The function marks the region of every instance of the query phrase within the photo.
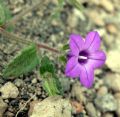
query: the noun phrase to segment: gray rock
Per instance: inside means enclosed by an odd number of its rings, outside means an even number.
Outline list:
[[[115,96],[117,103],[117,108],[116,112],[118,116],[119,117],[120,117],[120,93],[116,93]]]
[[[100,26],[104,26],[105,24],[102,16],[100,15],[102,14],[97,14],[99,13],[95,10],[92,11],[87,13],[89,17],[96,25]]]
[[[83,93],[82,94],[82,89],[79,82],[75,82],[72,87],[72,89],[71,93],[72,97],[74,97],[80,102],[84,102],[85,104],[86,100],[86,99]]]
[[[0,98],[0,117],[3,117],[3,114],[7,108],[8,105],[4,102],[2,98]]]
[[[106,63],[109,68],[113,71],[115,72],[119,72],[120,74],[120,64],[119,59],[120,61],[120,56],[119,52],[120,52],[117,48],[116,50],[112,50],[108,52],[107,57]]]
[[[37,79],[35,77],[32,81],[32,85],[33,84],[37,83]]]
[[[118,116],[119,117],[120,117],[120,99],[117,99],[117,108],[116,112]]]
[[[104,95],[108,93],[108,88],[106,86],[102,86],[98,89],[97,94],[101,96],[102,95]]]
[[[115,74],[112,73],[108,74],[107,74],[104,79],[104,83],[110,88],[114,91],[117,92],[119,92],[120,90],[120,75],[119,74]]]
[[[99,95],[96,97],[95,102],[96,107],[102,111],[103,112],[111,111],[115,111],[117,108],[117,103],[114,97],[110,94],[106,94],[104,95],[99,96],[101,95]]]
[[[115,116],[111,113],[108,112],[104,114],[103,117],[113,117]]]
[[[99,5],[103,7],[106,11],[111,12],[115,11],[114,10],[114,6],[110,0],[100,0],[100,1]]]
[[[106,27],[108,32],[112,34],[117,34],[118,33],[117,30],[118,30],[116,26],[115,25],[111,23],[112,24],[108,24]]]
[[[36,101],[38,102],[31,103],[30,107],[29,116],[30,117],[72,117],[71,112],[72,112],[72,108],[70,103],[69,100],[62,99],[62,98],[58,96],[53,96],[55,97],[49,97],[42,101],[43,102]]]
[[[22,79],[17,79],[14,81],[16,86],[18,87],[23,86],[24,82]]]
[[[12,98],[16,98],[18,96],[19,92],[18,88],[12,83],[10,82],[5,83],[7,84],[3,84],[5,85],[0,88],[0,92],[2,93],[2,97],[3,99]]]
[[[90,117],[97,117],[97,113],[95,108],[93,104],[94,103],[88,103],[86,106],[86,108],[87,112]]]

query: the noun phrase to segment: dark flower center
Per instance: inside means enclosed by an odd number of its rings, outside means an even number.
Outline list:
[[[88,58],[88,52],[84,51],[81,51],[79,54],[78,62],[81,64],[83,64],[87,62]]]

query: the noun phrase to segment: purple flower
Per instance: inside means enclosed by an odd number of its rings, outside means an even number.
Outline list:
[[[70,36],[70,40],[69,47],[70,45],[70,50],[68,54],[68,59],[65,72],[66,76],[74,78],[76,77],[80,77],[81,84],[88,88],[90,88],[92,85],[94,81],[94,69],[101,67],[105,62],[106,58],[106,56],[104,52],[100,50],[100,41],[101,43],[100,37],[98,33],[99,32],[93,31],[88,33],[85,40],[79,35],[75,34],[71,34]]]

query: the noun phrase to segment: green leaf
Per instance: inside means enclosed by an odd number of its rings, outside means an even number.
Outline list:
[[[64,51],[69,49],[69,44],[65,44],[64,46],[63,44],[62,50]]]
[[[6,29],[6,31],[11,32],[14,30],[14,26],[13,25],[9,25]]]
[[[63,94],[60,82],[59,83],[59,79],[52,74],[51,73],[47,73],[42,77],[44,77],[43,80],[44,78],[43,86],[44,90],[50,95],[48,96],[52,96],[60,94],[62,95]]]
[[[76,0],[69,0],[70,3],[76,8],[81,11],[83,10],[83,6]]]
[[[11,19],[12,17],[10,11],[4,4],[2,0],[0,0],[0,26],[5,24],[6,22],[7,21]]]
[[[67,59],[65,55],[61,55],[59,58],[59,60],[65,64],[67,61]]]
[[[6,19],[5,12],[3,7],[0,3],[0,25],[3,25]]]
[[[63,7],[65,1],[63,0],[58,0],[58,3],[60,7]]]
[[[58,90],[60,95],[63,95],[63,89],[61,85],[61,83],[58,77],[54,76],[54,81],[56,85],[57,89]]]
[[[6,21],[3,23],[5,23],[10,20],[12,19],[12,17],[11,13],[9,9],[5,8]],[[11,25],[7,26],[6,30],[9,32],[12,32],[14,29],[15,28],[14,25],[10,24]]]
[[[31,45],[25,48],[17,55],[16,56],[6,67],[3,72],[3,75],[6,77],[16,77],[29,72],[33,70],[36,66],[37,65],[39,64],[39,59],[38,59],[36,46],[35,44],[31,44]]]
[[[49,59],[47,56],[44,56],[41,61],[40,70],[40,74],[42,74],[42,75],[47,72],[54,74],[55,70],[55,68],[53,64]]]
[[[62,91],[61,84],[58,78],[56,77],[55,72],[55,66],[51,60],[46,56],[44,56],[41,61],[40,72],[41,76],[43,80],[43,87],[44,89],[49,95],[50,96],[61,94],[62,94]]]

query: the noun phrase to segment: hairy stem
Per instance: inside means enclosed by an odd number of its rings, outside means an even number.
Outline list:
[[[12,33],[7,32],[7,31],[0,27],[0,34],[1,34],[5,37],[9,38],[10,39],[15,39],[13,40],[21,42],[25,44],[29,44],[33,42],[33,41],[30,41],[33,39],[24,39]],[[48,46],[48,45],[41,43],[37,42],[39,43],[34,42],[35,43],[37,43],[35,44],[39,47],[37,48],[42,48],[56,53],[60,53],[60,51],[54,48]]]

